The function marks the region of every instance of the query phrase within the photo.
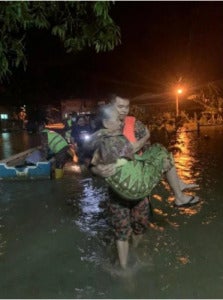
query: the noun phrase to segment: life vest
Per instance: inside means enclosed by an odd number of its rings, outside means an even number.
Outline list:
[[[135,126],[136,118],[132,116],[126,116],[125,118],[123,131],[123,135],[131,142],[136,142],[137,140],[135,134]],[[142,155],[142,151],[141,150],[137,152],[138,155]]]
[[[123,131],[123,135],[131,142],[136,142],[137,140],[135,136],[135,121],[136,121],[135,117],[131,116],[126,116],[125,118]]]
[[[71,127],[72,125],[72,120],[70,119],[67,120],[68,127]]]
[[[45,129],[41,132],[45,132],[47,133],[48,141],[48,145],[51,151],[56,154],[57,153],[61,150],[68,145],[68,144],[64,138],[59,134],[53,131],[52,131]]]

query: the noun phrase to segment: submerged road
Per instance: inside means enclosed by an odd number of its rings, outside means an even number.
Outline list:
[[[200,187],[196,192],[201,199],[201,203],[191,208],[178,209],[173,206],[173,197],[164,181],[155,188],[151,196],[154,212],[153,218],[148,226],[148,230],[139,248],[130,253],[130,268],[128,276],[120,276],[115,265],[116,253],[106,211],[107,189],[102,179],[92,178],[89,173],[81,174],[72,166],[67,166],[64,178],[60,180],[49,180],[0,182],[0,294],[1,298],[108,298],[112,299],[133,298],[223,298],[223,262],[222,257],[223,241],[222,237],[223,227],[223,186],[222,182],[223,168],[223,131],[212,128],[202,128],[200,136],[195,133],[180,133],[177,142],[180,151],[174,154],[180,176],[188,182],[195,181]],[[23,132],[1,137],[1,158],[34,146],[39,141]]]

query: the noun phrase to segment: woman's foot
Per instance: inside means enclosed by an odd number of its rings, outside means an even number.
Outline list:
[[[184,181],[180,180],[179,182],[181,191],[183,191],[189,189],[194,189],[199,187],[199,185],[195,183],[185,183]]]
[[[179,198],[176,198],[175,201],[175,206],[179,207],[183,207],[192,206],[196,204],[200,201],[198,196],[194,196],[182,194],[183,195]]]

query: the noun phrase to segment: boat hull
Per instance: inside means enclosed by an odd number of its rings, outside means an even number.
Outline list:
[[[51,177],[51,163],[49,162],[38,162],[36,165],[32,166],[18,167],[14,167],[8,166],[4,163],[0,163],[0,179],[43,179],[45,178],[50,179]]]
[[[30,149],[12,156],[4,160],[0,161],[0,180],[20,179],[50,179],[51,177],[51,165],[52,167],[51,161],[38,162],[35,164],[31,165],[27,165],[25,162],[26,157],[36,150],[38,148],[34,148]]]

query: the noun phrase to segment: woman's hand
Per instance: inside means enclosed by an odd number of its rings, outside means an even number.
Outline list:
[[[150,138],[150,132],[146,126],[145,128],[145,138],[148,139]]]
[[[93,166],[91,167],[91,171],[96,175],[98,175],[102,177],[108,177],[114,175],[116,170],[115,164],[109,164],[105,165],[103,164],[99,164],[95,166]]]

